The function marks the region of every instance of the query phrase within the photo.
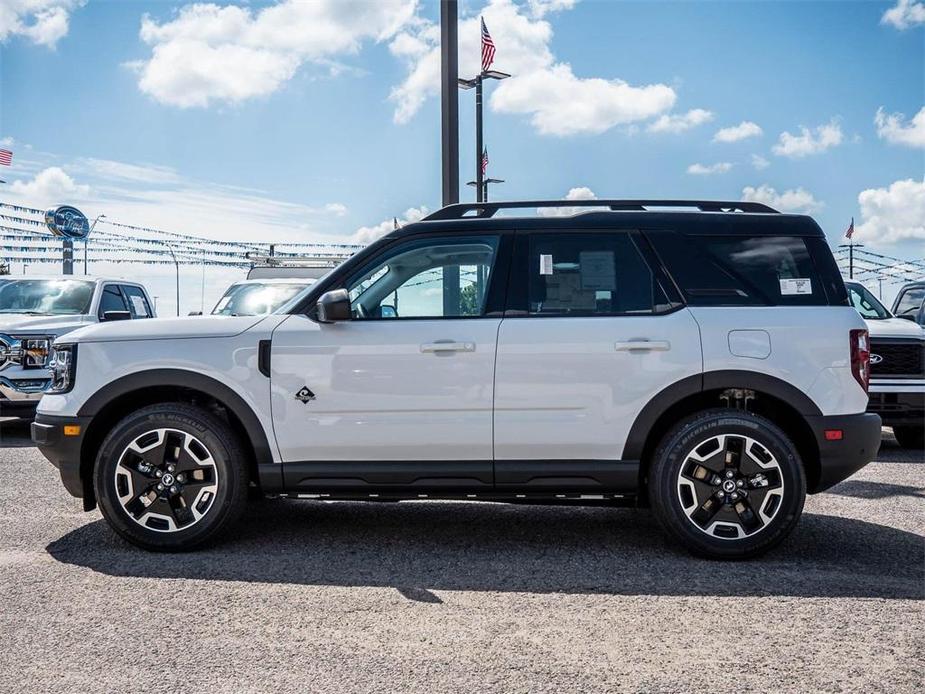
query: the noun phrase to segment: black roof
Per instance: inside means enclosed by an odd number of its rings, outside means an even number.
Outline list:
[[[825,237],[823,232],[813,219],[804,215],[783,214],[761,203],[722,201],[635,200],[538,200],[456,204],[442,208],[418,222],[412,223],[390,233],[386,238],[396,238],[422,232],[450,232],[471,233],[478,231],[521,229],[528,230],[552,229],[564,231],[608,228],[627,229],[665,229],[693,235],[769,235]],[[567,216],[541,216],[538,211],[544,208],[589,208]],[[503,210],[527,210],[526,215],[498,217],[497,213]]]

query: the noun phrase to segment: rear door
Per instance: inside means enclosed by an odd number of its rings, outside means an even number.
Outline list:
[[[498,488],[555,486],[559,489],[623,486],[636,471],[635,465],[618,466],[630,428],[644,406],[661,390],[682,378],[701,374],[700,335],[695,321],[679,302],[669,298],[673,289],[654,271],[651,253],[641,236],[627,231],[591,230],[585,231],[518,233],[507,312],[500,329],[495,389],[495,469]]]

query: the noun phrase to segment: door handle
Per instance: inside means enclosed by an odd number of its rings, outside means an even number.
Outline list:
[[[425,343],[420,345],[420,349],[422,353],[435,353],[458,352],[471,352],[475,351],[475,342],[459,342],[446,340],[448,341],[437,341],[430,343]]]
[[[669,351],[671,347],[670,341],[664,340],[651,340],[646,338],[615,342],[615,351]]]

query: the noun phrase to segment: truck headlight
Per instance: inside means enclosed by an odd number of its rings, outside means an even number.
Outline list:
[[[51,371],[51,383],[46,393],[60,394],[68,392],[73,388],[76,370],[77,347],[73,343],[53,346],[49,367]]]
[[[51,348],[52,339],[47,337],[37,338],[22,337],[21,339],[22,351],[22,364],[24,368],[44,368],[48,364]]]

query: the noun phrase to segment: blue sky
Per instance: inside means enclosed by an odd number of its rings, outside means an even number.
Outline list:
[[[375,3],[293,2],[190,6],[181,2],[110,2],[46,0],[39,14],[16,10],[23,2],[14,0],[0,14],[0,132],[15,156],[0,198],[41,205],[68,202],[113,219],[211,237],[311,240],[372,239],[391,217],[411,218],[440,204],[439,104],[435,96],[437,3],[396,0]],[[516,76],[491,88],[485,122],[491,174],[508,181],[492,195],[512,199],[566,196],[633,197],[752,198],[816,216],[834,244],[854,215],[860,241],[889,255],[920,259],[925,253],[925,8],[919,0],[872,2],[609,2],[562,0],[498,0],[488,3],[461,2],[461,62],[470,71],[477,57],[477,16],[483,12],[497,47],[495,66]],[[472,92],[460,93],[462,181],[473,177]]]

